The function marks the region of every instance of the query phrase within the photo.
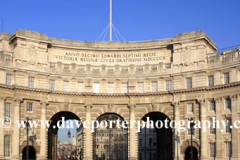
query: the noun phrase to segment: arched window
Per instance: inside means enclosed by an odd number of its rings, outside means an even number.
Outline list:
[[[5,136],[4,139],[4,157],[10,157],[10,136]]]

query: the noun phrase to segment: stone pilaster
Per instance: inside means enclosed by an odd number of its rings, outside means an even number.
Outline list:
[[[4,130],[1,126],[0,131],[0,159],[3,159],[4,157]],[[5,98],[0,97],[0,117],[1,121],[0,123],[2,123],[3,118],[2,120],[1,118],[5,117],[4,116],[4,106]]]
[[[46,160],[47,158],[47,144],[46,146],[47,142],[45,141],[47,141],[46,137],[47,133],[47,128],[45,127],[43,128],[41,128],[40,133],[41,133],[40,137],[41,143],[40,152],[40,156],[37,158],[41,160]],[[48,104],[46,101],[42,101],[41,104],[41,119],[39,119],[45,123],[46,121],[46,108]]]
[[[136,130],[135,125],[129,128],[130,130],[129,135],[130,133],[129,137],[130,135],[129,140],[130,141],[129,144],[130,144],[129,147],[129,158],[127,159],[132,160],[137,160],[136,149],[138,145],[136,139],[137,138],[136,135]],[[135,121],[135,104],[129,104],[128,106],[129,108],[130,121]]]
[[[180,154],[180,136],[178,125],[177,126],[174,130],[174,134],[175,138],[174,137],[175,143],[174,141],[175,145],[175,151],[174,160],[179,160]],[[178,124],[178,123],[180,120],[179,110],[179,106],[180,102],[172,102],[172,106],[174,107],[174,119],[177,124]]]
[[[222,129],[220,124],[220,128],[216,128],[216,160],[222,160],[223,156],[223,149],[222,151],[223,143],[222,134],[221,129]],[[223,98],[221,97],[219,98],[218,98],[215,100],[216,104],[216,120],[221,121],[222,119],[221,110],[222,112],[223,106],[222,108],[223,104],[222,105],[223,101]]]
[[[14,130],[12,137],[12,146],[13,150],[12,148],[13,159],[20,159],[19,147],[20,143],[19,144],[20,136],[20,130],[16,122],[20,120],[20,111],[21,103],[23,102],[22,99],[15,99],[13,105],[12,109],[14,109],[14,117],[11,119],[13,120],[12,123]]]
[[[233,124],[234,122],[238,120],[238,95],[233,95],[235,96],[232,96],[231,100],[232,104],[231,109],[232,107],[232,127],[233,125],[232,130],[232,160],[236,160],[234,159],[238,160],[239,158],[238,148],[239,149],[238,143],[239,141],[238,136],[239,138],[238,134],[238,130],[240,129],[234,127]]]
[[[84,150],[85,154],[84,159],[87,160],[92,160],[92,140],[91,127],[91,123],[88,128],[85,128],[86,132],[85,130],[85,146]],[[86,122],[87,120],[90,124],[91,122],[91,111],[92,105],[90,104],[86,104],[85,106],[86,118]]]
[[[207,151],[209,150],[208,146],[207,131],[203,132],[203,127],[201,130],[201,138],[200,136],[201,140],[201,160],[208,160],[208,155]],[[206,119],[207,113],[207,107],[205,101],[205,99],[199,99],[198,101],[200,105],[200,109],[201,113],[200,112],[201,116],[201,119],[200,119],[202,123],[208,119]]]

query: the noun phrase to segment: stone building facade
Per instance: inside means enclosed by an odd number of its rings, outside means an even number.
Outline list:
[[[0,159],[24,159],[27,142],[26,129],[18,127],[16,120],[51,120],[52,122],[49,128],[36,127],[31,130],[31,134],[36,135],[36,139],[29,141],[32,158],[41,159],[57,159],[57,122],[62,117],[84,121],[95,120],[104,115],[116,115],[127,121],[144,119],[148,116],[155,121],[159,119],[180,120],[187,120],[191,118],[195,120],[212,120],[215,116],[216,120],[230,120],[232,123],[240,119],[239,95],[240,91],[240,58],[239,45],[234,49],[226,50],[221,53],[216,53],[217,48],[212,40],[202,31],[193,31],[179,34],[167,39],[130,42],[89,42],[51,38],[44,34],[34,31],[18,29],[14,34],[0,33],[0,117],[9,117],[11,121],[5,119],[1,124],[10,127],[0,128]],[[214,131],[208,129],[204,133],[200,128],[194,131],[193,137],[194,155],[201,159],[208,160],[214,159],[219,160],[240,160],[240,131],[235,127],[221,131],[223,127]],[[176,129],[163,129],[157,130],[157,159],[170,159],[183,160],[189,156],[190,136],[188,131],[180,132]],[[95,159],[96,146],[94,144],[94,133],[91,132],[91,128],[84,128],[82,136],[82,149],[83,159],[90,160]],[[127,159],[135,160],[139,159],[139,147],[137,126],[127,129]]]

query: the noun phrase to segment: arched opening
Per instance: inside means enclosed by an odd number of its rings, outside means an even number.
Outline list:
[[[185,160],[191,160],[191,146],[189,146],[185,151]],[[193,158],[194,160],[198,160],[198,152],[196,148],[194,146],[193,149]]]
[[[104,159],[111,160],[124,160],[128,159],[128,132],[127,128],[123,128],[120,123],[118,127],[117,122],[118,118],[121,122],[125,119],[116,114],[108,113],[110,114],[104,114],[97,118],[97,120],[100,124],[105,121],[107,122],[107,126],[106,128],[102,127],[101,126],[96,129],[93,134],[93,159],[96,160],[106,160]],[[111,126],[110,122],[111,123],[113,124]]]
[[[29,146],[28,147],[28,159],[31,160],[32,158],[32,160],[36,159],[36,152],[34,148],[35,147]],[[22,149],[22,159],[25,160],[27,159],[27,147],[24,147],[23,151]]]
[[[139,160],[172,160],[173,156],[173,151],[172,134],[172,130],[169,126],[170,121],[169,117],[164,114],[160,112],[152,112],[147,114],[141,119],[146,122],[146,126],[149,122],[149,127],[145,126],[138,134],[138,142],[139,140],[138,149],[138,154]],[[165,122],[168,127],[164,128]],[[161,122],[163,123],[163,127],[161,127]]]
[[[57,151],[58,136],[58,132],[59,128],[58,127],[62,125],[62,124],[68,120],[75,120],[80,121],[80,118],[75,114],[71,112],[67,111],[62,111],[57,113],[49,120],[51,120],[51,124],[48,130],[48,159],[57,159],[58,154],[57,156],[58,150]],[[67,137],[67,134],[66,135]]]

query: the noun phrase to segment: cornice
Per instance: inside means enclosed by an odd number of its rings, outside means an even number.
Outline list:
[[[236,82],[234,83],[227,84],[223,85],[220,85],[212,87],[204,87],[188,89],[177,90],[169,91],[156,92],[152,93],[153,92],[143,93],[115,93],[111,94],[103,93],[95,94],[97,93],[82,93],[70,92],[56,91],[52,91],[44,89],[30,88],[26,87],[14,86],[9,86],[1,84],[0,85],[0,89],[4,89],[16,91],[34,92],[37,93],[45,93],[51,95],[55,95],[74,96],[79,96],[102,97],[146,97],[153,96],[170,95],[188,93],[198,92],[207,91],[218,90],[223,89],[236,87],[240,86],[240,82]]]

